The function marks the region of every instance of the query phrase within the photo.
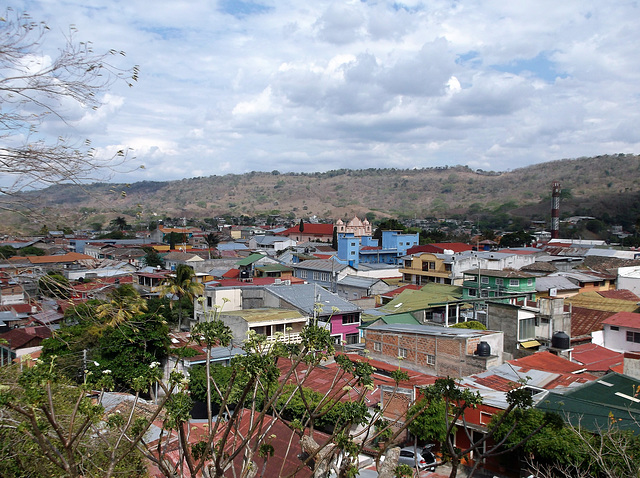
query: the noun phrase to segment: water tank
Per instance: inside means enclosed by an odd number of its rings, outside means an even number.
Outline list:
[[[476,354],[477,355],[481,357],[487,357],[491,355],[491,348],[489,344],[485,341],[482,341],[477,345]]]
[[[566,333],[562,331],[555,332],[552,337],[551,344],[551,348],[562,349],[570,349],[570,337]]]

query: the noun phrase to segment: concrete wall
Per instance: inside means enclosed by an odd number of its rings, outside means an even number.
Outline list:
[[[639,296],[640,296],[640,267],[637,266],[633,267],[622,267],[618,269],[617,284],[617,289],[625,289],[629,290]]]

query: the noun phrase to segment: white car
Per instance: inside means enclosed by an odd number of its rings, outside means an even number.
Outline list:
[[[406,447],[401,449],[398,464],[405,464],[413,468],[416,468],[421,471],[424,470],[435,471],[437,461],[432,452],[426,449],[422,449],[413,447]]]

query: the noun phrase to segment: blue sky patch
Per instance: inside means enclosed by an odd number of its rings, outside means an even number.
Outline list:
[[[222,12],[232,15],[238,18],[240,18],[251,15],[266,13],[271,9],[270,7],[249,1],[248,2],[237,0],[222,0],[219,5]]]
[[[512,73],[518,75],[528,72],[539,78],[544,80],[549,83],[555,82],[556,78],[566,78],[568,75],[557,70],[555,64],[548,58],[551,52],[542,52],[535,57],[529,59],[515,60],[506,64],[490,66],[495,70],[505,72]]]

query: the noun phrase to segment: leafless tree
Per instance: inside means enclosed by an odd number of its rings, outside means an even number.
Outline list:
[[[0,206],[6,208],[8,197],[26,189],[61,183],[79,183],[83,181],[100,179],[108,171],[123,163],[127,155],[125,150],[118,151],[109,157],[101,158],[88,140],[75,140],[64,134],[52,140],[40,131],[42,125],[49,120],[57,119],[68,125],[65,106],[71,105],[95,109],[101,106],[101,96],[115,81],[122,80],[131,85],[138,77],[138,67],[120,69],[112,61],[125,53],[113,50],[106,53],[93,52],[91,43],[75,41],[76,30],[72,26],[63,46],[54,57],[46,52],[44,46],[51,31],[45,23],[32,20],[28,14],[7,10],[0,20],[0,174],[5,179],[0,186],[0,195],[5,197]]]

